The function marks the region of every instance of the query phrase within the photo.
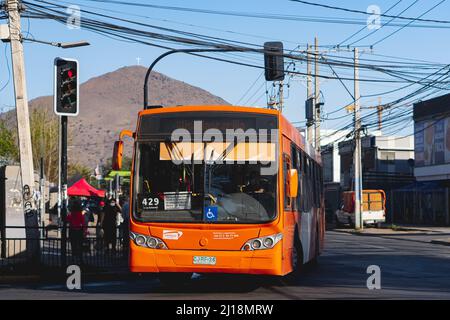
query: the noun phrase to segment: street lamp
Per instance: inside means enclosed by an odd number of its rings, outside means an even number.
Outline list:
[[[60,43],[62,42],[57,43],[57,46],[62,48],[65,49],[79,47],[85,46],[89,46],[90,44],[89,42],[85,41],[78,41],[74,42],[70,42]]]
[[[66,49],[78,47],[86,46],[90,45],[90,43],[86,41],[82,40],[83,41],[67,42],[51,42],[29,38],[23,38],[23,40],[25,40],[38,43],[45,44]]]

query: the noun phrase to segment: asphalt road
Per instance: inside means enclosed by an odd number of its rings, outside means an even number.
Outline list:
[[[294,284],[275,278],[246,277],[229,275],[225,276],[196,276],[187,283],[175,289],[162,286],[159,281],[151,277],[140,277],[136,276],[103,281],[92,281],[83,283],[81,291],[70,291],[65,287],[65,283],[43,283],[28,285],[0,285],[0,299],[259,299],[432,299],[450,299],[450,246],[427,243],[433,237],[427,234],[387,236],[362,236],[333,231],[328,231],[326,237],[326,250],[320,258],[317,266],[309,269]],[[381,289],[369,290],[365,284],[369,275],[366,271],[369,265],[378,265],[381,270]]]

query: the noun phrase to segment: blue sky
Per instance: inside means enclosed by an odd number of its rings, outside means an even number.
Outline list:
[[[286,21],[224,16],[136,7],[69,0],[60,4],[77,4],[83,9],[99,11],[90,7],[105,8],[122,12],[122,17],[161,26],[258,44],[270,40],[282,40],[286,49],[313,42],[314,36],[318,36],[320,45],[335,45],[362,28],[358,25],[329,24],[295,21]],[[67,41],[88,40],[92,46],[66,50],[29,42],[25,43],[26,70],[29,98],[51,94],[53,82],[52,60],[58,56],[75,58],[80,61],[80,74],[82,81],[125,66],[137,64],[138,57],[141,65],[149,65],[163,50],[147,46],[116,41],[83,29],[71,30],[56,22],[22,19],[22,25],[24,34],[30,33],[36,39],[51,41]],[[249,68],[182,55],[178,55],[163,60],[156,69],[169,76],[203,88],[233,103],[238,101],[265,106],[265,84],[262,76],[245,98],[239,100],[261,73],[259,69]],[[230,0],[224,1],[200,0],[178,1],[174,0],[154,1],[135,0],[136,2],[216,10],[303,16],[313,16],[358,19],[366,19],[366,16],[310,6],[285,0],[272,1],[262,0]],[[377,54],[420,59],[442,63],[450,63],[448,53],[450,48],[449,29],[434,29],[406,28],[374,47],[373,53]],[[292,121],[304,121],[305,78],[298,76],[292,79],[286,91],[285,115]],[[325,113],[338,109],[350,101],[351,97],[337,80],[321,80],[321,87],[325,100]],[[378,5],[382,12],[399,1],[340,1],[322,0],[318,2],[366,11],[368,5]],[[9,76],[5,59],[10,60],[10,48],[0,43],[0,89],[7,81]],[[440,1],[438,0],[420,0],[402,15],[415,18]],[[450,1],[446,1],[422,18],[449,20]],[[369,84],[361,83],[361,94],[365,95],[396,88],[400,84]],[[0,94],[0,109],[13,105],[13,89],[11,83]],[[399,28],[387,26],[357,45],[363,45],[373,43]],[[389,13],[396,14],[412,4],[414,0],[403,0]],[[324,128],[338,128],[342,121],[325,121]],[[376,98],[362,100],[362,106],[376,104]],[[262,58],[248,56],[252,63],[263,64]],[[403,95],[405,91],[384,98],[390,100]],[[362,53],[362,58],[381,58],[367,53]],[[340,76],[352,76],[352,70],[340,72]],[[350,58],[350,53],[340,52],[332,54]],[[305,64],[298,64],[295,69],[304,72]],[[371,30],[363,30],[357,37],[368,34]],[[325,65],[320,71],[331,74]],[[353,91],[353,83],[347,83],[348,88]],[[361,76],[378,76],[363,72]],[[332,116],[346,115],[343,111]],[[381,18],[382,25],[389,18]],[[114,16],[119,13],[103,12]]]

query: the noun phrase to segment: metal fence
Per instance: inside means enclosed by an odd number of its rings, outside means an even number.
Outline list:
[[[62,228],[58,227],[50,229],[48,227],[44,228],[39,228],[39,238],[30,239],[23,236],[14,236],[8,237],[8,233],[15,234],[25,233],[25,227],[6,227],[6,237],[1,239],[0,252],[0,272],[6,270],[29,265],[37,265],[45,267],[61,267],[75,263],[93,267],[104,268],[127,265],[128,233],[119,227],[116,230],[116,239],[106,246],[105,239],[101,234],[100,229],[95,227],[88,227],[81,243],[81,255],[75,256],[69,236],[66,241],[66,253],[62,250],[63,240],[61,237],[61,232]]]

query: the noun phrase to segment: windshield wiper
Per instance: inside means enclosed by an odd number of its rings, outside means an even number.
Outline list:
[[[164,142],[166,146],[169,145],[170,151],[175,150],[177,151],[183,166],[187,169],[192,179],[193,179],[193,173],[190,167],[185,165],[184,160],[183,162],[183,157],[182,153],[178,147],[174,142],[165,140],[167,141]],[[171,152],[169,152],[169,157],[170,155],[171,160],[173,160]],[[190,159],[193,159],[193,155],[192,158]]]

